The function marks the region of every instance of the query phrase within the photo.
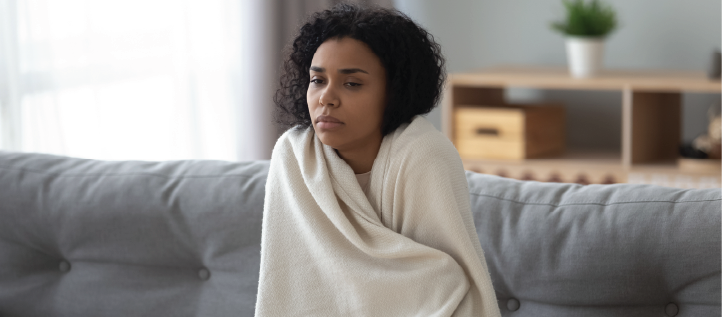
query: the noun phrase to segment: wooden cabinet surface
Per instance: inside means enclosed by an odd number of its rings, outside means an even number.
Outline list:
[[[682,93],[721,93],[722,87],[719,80],[709,80],[704,72],[606,70],[599,77],[580,79],[572,78],[565,68],[541,67],[500,67],[474,72],[449,74],[442,103],[442,131],[454,142],[458,141],[453,128],[457,125],[454,114],[457,107],[505,105],[504,91],[508,88],[525,88],[567,90],[601,90],[621,92],[621,148],[615,151],[601,151],[568,149],[565,154],[554,158],[515,160],[483,160],[462,158],[466,169],[486,173],[521,179],[586,183],[651,183],[673,187],[720,187],[720,164],[707,164],[707,167],[690,169],[679,163],[678,149],[681,142]]]

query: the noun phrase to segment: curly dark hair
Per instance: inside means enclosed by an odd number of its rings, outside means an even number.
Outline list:
[[[379,57],[387,73],[386,102],[381,131],[383,136],[396,130],[401,124],[409,122],[414,116],[429,113],[436,105],[439,100],[446,76],[444,68],[445,64],[440,45],[434,41],[433,36],[402,13],[396,10],[377,7],[370,7],[341,3],[330,9],[312,14],[294,39],[287,58],[282,65],[282,73],[279,87],[274,98],[276,106],[276,121],[285,129],[294,127],[307,128],[313,124],[308,109],[306,94],[310,82],[309,71],[313,57],[318,47],[328,39],[349,37],[365,43]]]

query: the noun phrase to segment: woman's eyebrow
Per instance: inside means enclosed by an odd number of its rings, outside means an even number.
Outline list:
[[[350,74],[360,72],[368,74],[369,73],[361,69],[357,68],[351,68],[349,69],[339,69],[339,73],[344,74]]]
[[[362,69],[358,68],[349,68],[347,69],[339,69],[338,72],[342,74],[350,74],[360,72],[364,73],[369,74],[368,72]],[[322,73],[325,72],[325,68],[320,67],[316,66],[311,66],[310,69],[311,71],[318,72]]]

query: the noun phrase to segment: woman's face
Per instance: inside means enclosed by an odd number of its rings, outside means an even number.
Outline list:
[[[314,129],[321,142],[341,152],[347,150],[362,149],[382,141],[381,127],[386,98],[386,74],[380,60],[365,43],[349,37],[329,39],[320,45],[313,57],[310,69],[310,82],[307,94],[307,102]]]

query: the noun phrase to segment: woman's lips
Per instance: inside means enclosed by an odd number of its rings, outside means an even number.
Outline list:
[[[322,129],[326,129],[326,130],[335,128],[339,127],[343,125],[343,123],[333,122],[318,122],[317,125],[318,128]]]
[[[317,128],[321,129],[328,130],[340,127],[340,126],[344,125],[344,123],[337,119],[333,117],[329,116],[322,116],[324,115],[317,117],[316,122],[316,124]]]

